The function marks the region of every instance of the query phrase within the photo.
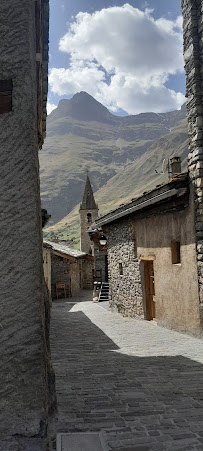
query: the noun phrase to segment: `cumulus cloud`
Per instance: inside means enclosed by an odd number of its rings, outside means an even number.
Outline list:
[[[82,90],[87,92],[94,96],[97,94],[98,88],[102,82],[105,78],[104,72],[98,68],[97,64],[86,64],[82,61],[77,61],[73,63],[72,62],[69,69],[59,68],[60,69],[54,68],[50,71],[49,79],[49,83],[53,92],[57,94],[62,95],[66,94],[68,95]]]
[[[57,105],[53,104],[52,104],[49,102],[47,102],[47,114],[49,115],[53,110],[57,108]]]
[[[70,68],[51,69],[49,81],[52,91],[60,95],[71,94],[81,90],[86,91],[115,112],[120,108],[132,114],[149,110],[156,112],[179,108],[185,99],[182,94],[166,88],[165,84],[170,75],[174,75],[183,71],[183,64],[182,18],[178,17],[175,21],[168,20],[161,18],[156,21],[153,17],[153,11],[148,9],[142,11],[126,3],[123,7],[112,7],[103,9],[92,14],[86,13],[79,13],[76,17],[74,22],[70,25],[68,33],[60,40],[59,47],[61,51],[70,54]]]

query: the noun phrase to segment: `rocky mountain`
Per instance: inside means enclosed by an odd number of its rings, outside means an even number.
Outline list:
[[[49,225],[48,232],[54,231],[62,237],[69,235],[69,237],[78,235],[78,214],[74,213],[74,208],[81,200],[87,169],[102,213],[148,189],[163,181],[167,176],[158,174],[154,170],[161,172],[162,159],[170,156],[177,151],[185,161],[187,153],[187,136],[186,111],[185,104],[181,110],[162,114],[148,113],[123,117],[119,117],[112,114],[106,108],[85,92],[77,93],[71,100],[61,100],[57,108],[48,116],[47,131],[47,137],[43,149],[40,153],[41,194],[43,207],[47,208],[52,217],[52,221]]]

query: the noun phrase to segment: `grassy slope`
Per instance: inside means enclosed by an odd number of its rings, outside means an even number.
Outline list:
[[[40,153],[40,171],[42,206],[47,208],[52,217],[52,222],[55,223],[69,213],[76,204],[80,202],[87,170],[88,169],[90,173],[90,177],[94,192],[98,191],[106,182],[143,154],[150,146],[154,141],[155,138],[166,134],[169,129],[163,124],[159,123],[148,123],[129,125],[126,127],[116,126],[93,122],[81,122],[68,118],[59,118],[49,124],[48,131],[48,135],[43,149]]]
[[[156,185],[167,181],[168,174],[156,174],[155,170],[161,173],[162,163],[164,158],[169,158],[175,152],[182,156],[183,165],[183,169],[186,168],[186,161],[188,148],[187,135],[187,126],[186,119],[181,121],[178,126],[171,130],[171,132],[160,138],[149,146],[148,150],[141,156],[138,154],[134,162],[125,161],[126,163],[116,166],[116,174],[103,186],[95,192],[96,201],[99,203],[100,215],[105,213],[115,208],[121,204],[130,200],[130,199],[139,195],[144,191],[154,188]],[[79,206],[78,204],[71,212],[55,225],[46,229],[46,234],[54,233],[61,238],[74,238],[77,248],[79,245],[79,216],[78,212]],[[105,166],[101,167],[100,161],[100,171],[106,170]],[[84,162],[78,161],[78,164],[84,164]],[[135,142],[131,144],[135,147]],[[122,143],[124,149],[125,143]]]

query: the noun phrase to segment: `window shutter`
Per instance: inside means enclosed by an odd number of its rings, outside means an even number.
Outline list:
[[[8,112],[12,111],[12,80],[0,80],[0,114],[8,113]]]

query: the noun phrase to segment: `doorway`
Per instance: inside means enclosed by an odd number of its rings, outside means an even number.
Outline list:
[[[154,275],[154,271],[153,260],[144,260],[144,268],[145,288],[145,296],[146,316],[146,320],[152,320],[156,317],[155,300],[155,290]]]
[[[108,257],[109,256],[105,255],[105,282],[108,282]]]

